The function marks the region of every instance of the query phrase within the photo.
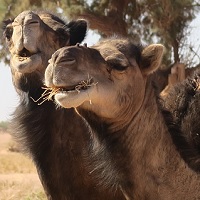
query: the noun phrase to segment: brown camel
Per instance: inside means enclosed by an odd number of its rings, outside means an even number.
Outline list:
[[[13,81],[16,88],[23,91],[27,91],[30,85],[41,85],[44,76],[44,72],[48,63],[48,60],[55,51],[61,47],[75,44],[82,41],[85,38],[87,26],[86,21],[82,20],[72,21],[67,24],[62,20],[56,16],[46,12],[39,12],[25,11],[20,14],[13,20],[9,20],[5,21],[5,26],[4,35],[6,39],[11,56],[11,68],[13,76]]]
[[[172,119],[166,118],[166,122],[167,122],[170,128],[173,124],[177,124],[176,125],[180,131],[175,133],[177,134],[172,134],[172,137],[179,151],[183,158],[186,162],[191,168],[199,173],[200,171],[200,123],[199,121],[200,111],[199,107],[200,103],[200,71],[198,68],[192,77],[192,74],[184,81],[177,84],[173,86],[169,87],[168,91],[166,95],[161,95],[161,103],[165,112],[169,112]]]
[[[25,152],[29,154],[35,163],[39,175],[47,196],[51,200],[70,200],[85,199],[83,200],[121,199],[122,194],[117,198],[117,193],[106,192],[107,188],[103,189],[99,189],[98,184],[95,188],[93,182],[97,183],[90,175],[87,168],[84,165],[87,155],[90,138],[88,133],[88,129],[80,116],[72,109],[57,109],[53,102],[45,102],[39,106],[42,100],[35,102],[43,93],[45,90],[41,88],[43,86],[44,72],[52,53],[62,46],[73,45],[83,40],[86,33],[87,25],[84,20],[73,21],[66,23],[56,16],[46,12],[39,12],[25,11],[20,14],[12,21],[7,21],[7,25],[4,32],[11,55],[11,67],[13,82],[20,96],[20,103],[14,114],[13,125],[13,135],[23,145]]]
[[[45,75],[45,82],[47,86],[51,88],[58,105],[67,108],[75,107],[81,116],[82,115],[90,126],[93,134],[96,138],[96,143],[93,144],[93,152],[90,161],[91,175],[99,179],[100,184],[123,192],[125,199],[176,200],[188,199],[189,200],[200,199],[200,176],[191,169],[187,165],[177,150],[172,138],[172,134],[177,131],[175,127],[170,129],[165,122],[165,118],[158,102],[158,98],[152,83],[151,73],[157,69],[161,61],[163,50],[163,45],[150,45],[143,49],[126,40],[114,39],[100,43],[92,48],[88,48],[84,46],[66,47],[62,48],[54,53],[46,70]]]

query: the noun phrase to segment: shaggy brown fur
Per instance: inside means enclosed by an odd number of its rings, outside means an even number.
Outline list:
[[[165,97],[161,96],[161,102],[165,111],[169,112],[172,117],[172,120],[166,119],[166,121],[170,127],[176,127],[181,131],[178,131],[173,134],[172,135],[177,148],[182,156],[191,168],[199,172],[200,170],[200,136],[199,121],[200,111],[199,107],[200,103],[200,87],[199,89],[200,81],[200,72],[198,69],[194,75],[182,82],[174,86],[170,89]]]
[[[188,167],[177,150],[167,126],[153,86],[150,73],[158,68],[162,57],[163,49],[162,45],[150,45],[142,50],[129,41],[116,39],[105,41],[91,48],[79,46],[73,47],[66,47],[59,50],[53,55],[45,75],[45,81],[48,86],[57,89],[55,96],[56,103],[65,108],[76,107],[79,113],[84,117],[91,127],[96,143],[93,144],[90,167],[92,176],[97,177],[101,185],[117,191],[121,190],[124,195],[125,199],[173,200],[192,199],[200,199],[200,176]],[[88,76],[90,81],[89,86],[76,89],[80,83],[88,81]]]
[[[7,39],[8,46],[11,53],[11,67],[14,85],[20,96],[20,103],[14,114],[13,125],[13,134],[21,144],[24,144],[25,153],[29,153],[34,162],[48,198],[51,200],[74,200],[81,199],[88,200],[117,199],[117,193],[106,192],[107,188],[99,189],[98,182],[91,177],[89,172],[85,165],[85,157],[87,157],[91,140],[88,129],[80,116],[72,109],[67,110],[63,109],[57,109],[53,102],[45,102],[41,105],[32,101],[38,99],[44,91],[41,87],[43,86],[44,71],[47,66],[48,60],[53,52],[59,48],[66,45],[72,45],[82,41],[85,36],[86,30],[86,22],[83,20],[72,21],[67,24],[59,18],[51,14],[44,12],[35,13],[37,12],[25,11],[15,18],[14,22],[10,21],[5,30],[4,34]],[[123,199],[121,192],[118,199]]]
[[[22,24],[9,24],[5,32],[11,54],[11,67],[14,84],[20,96],[20,104],[14,113],[13,126],[13,134],[20,142],[24,144],[25,151],[29,153],[35,163],[47,196],[51,200],[75,200],[79,199],[88,200],[123,200],[124,197],[121,191],[113,191],[106,187],[99,187],[99,181],[95,177],[91,176],[91,170],[88,166],[88,159],[91,149],[91,140],[93,140],[90,134],[90,130],[87,125],[79,115],[72,109],[57,109],[56,105],[51,101],[47,101],[40,105],[37,104],[44,100],[40,99],[37,103],[35,101],[42,95],[45,90],[41,88],[43,85],[44,71],[51,53],[63,45],[69,45],[77,42],[81,42],[85,35],[86,27],[86,22],[82,20],[74,21],[67,24],[55,16],[45,13],[23,12],[14,20],[18,23],[24,23],[24,31],[20,33],[24,36],[20,38],[18,32]],[[33,35],[26,31],[34,28],[43,34]],[[21,41],[23,49],[19,50],[18,41]],[[38,55],[33,49],[39,49]],[[7,31],[11,28],[14,31]]]

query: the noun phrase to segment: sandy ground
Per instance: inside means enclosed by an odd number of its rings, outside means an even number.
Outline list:
[[[11,137],[8,133],[4,133],[0,132],[0,200],[42,200],[46,199],[40,182],[34,166],[31,160],[25,156],[20,153],[12,152],[9,151],[9,147],[14,143]]]
[[[4,151],[11,140],[11,136],[9,134],[5,133],[4,133],[0,131],[0,153],[3,149]]]

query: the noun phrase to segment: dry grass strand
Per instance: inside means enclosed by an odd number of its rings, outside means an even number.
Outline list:
[[[41,88],[45,90],[44,91],[40,97],[36,100],[34,98],[30,97],[33,101],[39,105],[42,105],[44,102],[49,101],[53,101],[53,96],[60,91],[64,90],[62,89],[64,88],[57,88],[47,87],[43,87]],[[98,82],[94,83],[92,77],[89,77],[89,73],[88,75],[88,79],[86,80],[81,81],[75,86],[74,90],[76,90],[79,94],[80,92],[80,90],[85,90],[90,87],[95,85],[99,83]],[[90,99],[90,104],[92,104],[91,100]]]

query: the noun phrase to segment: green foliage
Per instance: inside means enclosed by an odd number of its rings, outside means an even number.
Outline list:
[[[195,14],[198,12],[199,4],[193,0],[139,0],[141,1],[133,0],[126,0],[128,1],[120,0],[116,1],[106,0],[78,0],[80,1],[72,0],[68,0],[67,6],[64,10],[64,13],[70,17],[80,16],[88,19],[91,28],[98,31],[102,37],[109,37],[115,34],[132,38],[137,41],[142,41],[145,43],[151,43],[155,42],[164,44],[166,48],[165,64],[168,66],[175,62],[183,62],[187,63],[186,56],[182,56],[185,52],[181,51],[181,47],[186,47],[187,43],[185,43],[188,32],[188,24],[195,18]],[[65,0],[61,0],[62,5],[66,5]]]
[[[141,41],[144,43],[151,43],[155,42],[164,44],[168,53],[166,54],[165,63],[168,67],[172,62],[187,62],[182,49],[186,45],[185,40],[188,33],[188,24],[195,18],[195,14],[199,11],[199,5],[198,1],[192,0],[125,0],[57,0],[24,0],[22,5],[21,0],[0,0],[0,19],[2,20],[9,17],[13,17],[20,13],[21,11],[29,9],[37,9],[42,8],[56,12],[60,12],[69,18],[73,18],[82,17],[88,20],[90,28],[97,31],[103,37],[109,37],[113,35],[120,35],[124,37],[129,37],[137,41]],[[1,51],[0,58],[8,61],[5,51],[5,47]],[[1,44],[5,45],[1,40]]]
[[[10,122],[6,121],[1,121],[0,124],[0,131],[1,131],[5,132],[9,130],[9,126]]]
[[[64,14],[69,17],[70,17],[78,15],[82,13],[84,8],[87,7],[87,2],[86,4],[84,0],[61,0],[60,2],[60,6],[63,10]]]
[[[68,0],[68,8],[64,9],[66,15],[70,17],[79,16],[88,19],[91,28],[99,31],[99,34],[103,37],[109,37],[115,34],[132,38],[137,41],[142,41],[146,43],[151,43],[156,42],[164,44],[168,52],[165,58],[165,64],[169,66],[172,62],[188,62],[180,59],[185,57],[181,53],[181,48],[186,46],[185,37],[186,39],[188,33],[187,29],[190,22],[194,19],[200,5],[193,0],[139,0],[141,1],[133,0],[126,0],[128,1],[120,0],[116,1],[106,0],[91,0],[89,1],[85,0],[80,1]],[[64,0],[61,2],[64,4]]]
[[[194,6],[193,5],[193,0],[159,0],[145,0],[143,4],[147,6],[148,17],[152,20],[151,26],[151,30],[153,30],[153,33],[160,37],[159,40],[166,46],[169,51],[172,46],[173,48],[174,58],[174,62],[180,62],[179,49],[181,45],[184,41],[186,30],[187,29],[189,24],[195,16],[196,11],[196,7]]]

